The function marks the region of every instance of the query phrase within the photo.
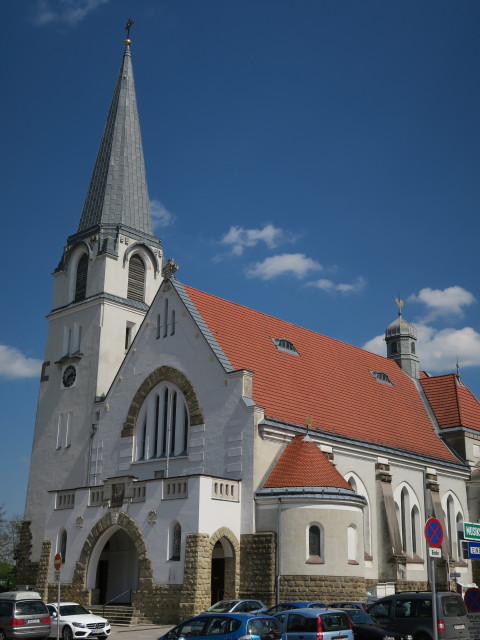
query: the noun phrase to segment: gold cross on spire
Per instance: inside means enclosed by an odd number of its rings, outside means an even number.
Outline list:
[[[127,32],[127,40],[130,40],[130,29],[134,23],[130,16],[124,28]]]

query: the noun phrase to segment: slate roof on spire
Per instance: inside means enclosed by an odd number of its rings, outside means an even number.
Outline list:
[[[148,235],[152,235],[152,225],[145,169],[130,50],[127,43],[113,97],[82,213],[77,233],[98,225],[106,224],[127,226]]]

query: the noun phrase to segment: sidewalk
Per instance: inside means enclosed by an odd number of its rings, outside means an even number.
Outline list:
[[[112,624],[110,638],[114,638],[117,640],[155,640],[164,634],[175,625],[162,626],[152,625],[134,625],[129,627],[113,625]]]

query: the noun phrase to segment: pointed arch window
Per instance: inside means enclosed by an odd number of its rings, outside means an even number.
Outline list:
[[[131,258],[129,264],[127,298],[130,299],[144,302],[145,294],[145,265],[142,259],[138,254],[134,254]]]
[[[146,397],[139,412],[136,422],[136,437],[135,460],[149,460],[157,458],[167,458],[177,456],[186,455],[188,445],[189,415],[187,406],[183,395],[177,387],[166,381],[157,385]]]
[[[394,497],[397,516],[400,532],[402,544],[402,549],[405,555],[414,560],[419,561],[422,555],[422,550],[421,517],[420,506],[417,498],[413,490],[405,484],[397,488]]]
[[[88,258],[87,254],[83,254],[78,263],[77,267],[75,289],[75,301],[79,301],[85,299],[86,295],[87,282],[88,266]]]

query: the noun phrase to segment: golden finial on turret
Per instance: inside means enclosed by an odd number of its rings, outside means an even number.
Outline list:
[[[130,16],[124,28],[127,32],[127,39],[125,40],[125,44],[128,45],[132,44],[131,43],[130,36],[130,29],[134,23]]]
[[[398,315],[401,315],[401,311],[403,306],[404,306],[404,301],[399,297],[394,299],[397,305],[398,311]]]

